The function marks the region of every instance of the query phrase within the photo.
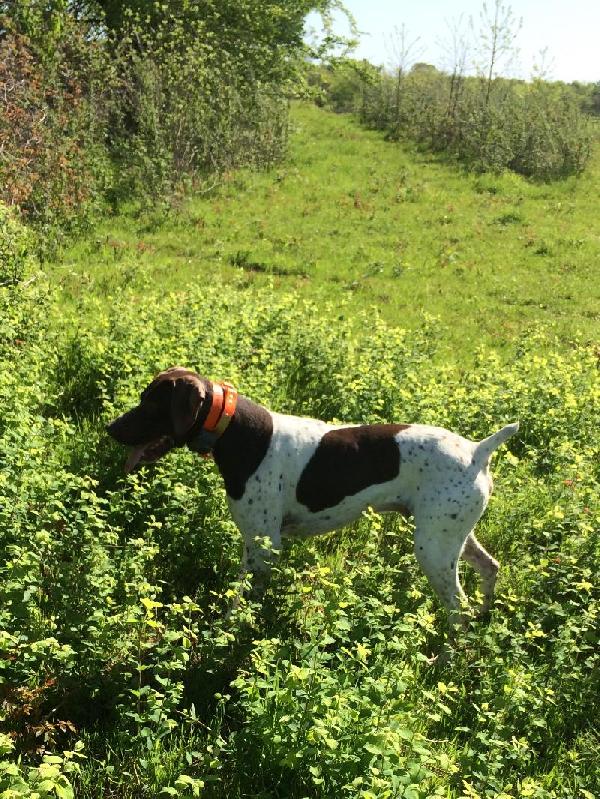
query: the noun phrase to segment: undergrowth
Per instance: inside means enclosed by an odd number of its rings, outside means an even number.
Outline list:
[[[169,293],[148,286],[103,298],[89,294],[67,309],[41,281],[2,287],[0,373],[0,694],[2,702],[0,796],[175,797],[453,797],[592,797],[598,792],[596,707],[600,672],[597,583],[599,402],[597,351],[583,342],[559,350],[542,330],[523,337],[508,363],[484,348],[468,370],[431,363],[440,333],[428,319],[411,334],[385,324],[374,311],[350,323],[345,305],[323,306],[265,289],[211,286]],[[491,622],[472,624],[448,665],[430,666],[426,660],[443,642],[446,619],[412,556],[411,527],[401,519],[369,513],[352,527],[283,551],[264,606],[244,601],[229,621],[225,613],[235,590],[240,544],[214,465],[182,449],[126,478],[122,471],[124,452],[108,439],[103,426],[134,401],[155,372],[172,364],[185,364],[210,377],[232,380],[242,392],[275,410],[357,422],[412,421],[444,425],[472,438],[482,438],[508,421],[521,420],[521,431],[494,459],[495,494],[480,527],[480,537],[503,565]],[[470,595],[476,590],[472,573],[462,575]]]

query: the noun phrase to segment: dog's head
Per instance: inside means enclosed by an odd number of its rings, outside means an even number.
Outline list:
[[[139,404],[119,417],[107,426],[107,432],[121,444],[132,447],[125,466],[126,473],[132,471],[139,462],[147,463],[154,462],[174,448],[185,444],[201,413],[207,393],[206,382],[193,371],[180,367],[173,367],[160,373],[142,393]]]

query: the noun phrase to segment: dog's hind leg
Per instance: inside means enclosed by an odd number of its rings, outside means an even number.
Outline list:
[[[473,566],[480,576],[482,583],[482,587],[484,600],[480,610],[480,615],[484,616],[488,614],[493,604],[494,591],[499,564],[483,547],[478,541],[472,531],[467,538],[462,554],[462,556],[469,564]]]
[[[466,621],[461,610],[467,602],[466,597],[460,584],[458,572],[458,564],[464,541],[464,536],[456,529],[451,535],[446,531],[443,538],[437,532],[417,524],[414,535],[414,549],[417,560],[435,592],[449,613],[451,625],[465,626]]]

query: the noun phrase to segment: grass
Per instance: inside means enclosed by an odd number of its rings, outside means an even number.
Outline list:
[[[348,314],[374,304],[389,323],[410,329],[420,326],[424,313],[438,317],[442,331],[440,355],[449,362],[468,362],[482,343],[509,354],[526,331],[536,325],[548,326],[565,346],[577,335],[596,341],[600,330],[600,238],[597,221],[597,187],[600,176],[600,151],[583,177],[550,184],[532,184],[513,174],[474,176],[406,146],[388,143],[377,133],[360,129],[349,117],[331,114],[306,104],[293,107],[290,158],[278,170],[262,173],[242,172],[224,176],[217,185],[173,205],[169,211],[116,216],[103,223],[92,234],[69,249],[54,269],[71,297],[82,291],[111,292],[118,285],[160,284],[166,289],[201,283],[265,284],[290,289],[302,296],[322,296],[347,304]]]

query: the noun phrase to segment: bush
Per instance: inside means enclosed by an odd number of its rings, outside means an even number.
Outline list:
[[[143,304],[132,290],[114,294],[107,312],[90,296],[71,314],[50,302],[42,316],[50,327],[0,357],[0,636],[4,725],[23,758],[13,776],[37,787],[40,754],[56,758],[56,779],[70,779],[78,796],[154,797],[202,792],[207,796],[263,795],[308,796],[385,797],[391,788],[408,796],[496,796],[517,780],[524,794],[551,799],[597,790],[595,720],[588,714],[598,692],[597,591],[592,570],[597,559],[598,399],[597,352],[581,344],[557,351],[541,332],[526,338],[508,365],[486,350],[472,369],[460,373],[431,361],[437,333],[429,324],[416,336],[390,328],[369,311],[362,324],[343,320],[343,309],[319,306],[265,290],[240,292],[222,285],[169,294],[144,289]],[[488,627],[474,626],[451,666],[432,669],[423,660],[439,643],[445,620],[413,556],[408,523],[368,514],[348,531],[296,544],[280,559],[269,600],[259,610],[245,602],[229,621],[224,617],[239,564],[239,536],[227,512],[222,485],[211,464],[182,449],[131,476],[122,475],[123,452],[105,434],[103,424],[131,404],[156,370],[182,362],[210,377],[229,378],[246,394],[276,410],[356,421],[417,421],[446,425],[476,439],[507,421],[520,418],[521,433],[495,456],[497,490],[479,533],[502,563],[497,609]],[[53,752],[76,749],[72,739],[82,739],[80,770],[70,773]]]
[[[81,747],[77,746],[75,751],[66,752],[61,755],[45,756],[37,767],[22,768],[18,765],[7,760],[0,760],[0,789],[2,796],[12,799],[50,799],[50,797],[59,797],[63,799],[73,799],[74,795],[72,786],[67,775],[77,770],[78,766],[77,759]],[[13,751],[14,745],[9,736],[0,732],[0,757],[5,756]]]
[[[550,85],[538,80],[522,100],[521,114],[510,127],[514,129],[514,151],[509,166],[517,172],[530,177],[548,179],[582,173],[591,154],[591,130],[589,122],[579,109],[576,97],[565,91],[554,91]]]
[[[35,241],[32,233],[16,219],[15,215],[7,207],[0,203],[0,290],[3,286],[14,285],[22,280],[33,268],[35,263],[34,253],[35,249]]]
[[[334,0],[284,0],[187,3],[132,2],[115,4],[92,0],[74,3],[25,0],[19,3],[0,2],[0,91],[6,103],[0,120],[0,201],[19,209],[24,219],[44,229],[40,242],[49,247],[58,231],[72,231],[84,224],[107,202],[113,204],[133,199],[167,200],[183,187],[242,164],[260,168],[279,160],[287,144],[288,90],[303,49],[302,36],[304,18],[311,9],[325,11]]]
[[[286,146],[288,108],[280,86],[248,80],[238,71],[237,64],[208,39],[204,25],[198,21],[192,31],[184,20],[167,19],[157,30],[148,31],[134,21],[126,35],[121,34],[115,50],[118,78],[112,97],[110,133],[111,138],[110,153],[118,167],[116,185],[117,196],[165,197],[187,180],[220,173],[244,164],[259,168],[271,165],[281,157]]]
[[[563,83],[555,85],[538,80],[531,84],[498,78],[493,81],[488,95],[486,87],[479,79],[448,75],[433,68],[427,70],[419,69],[394,77],[384,73],[377,80],[361,78],[360,87],[353,87],[354,101],[344,98],[344,111],[353,105],[364,124],[383,130],[390,139],[405,137],[434,152],[444,152],[476,171],[499,171],[510,169],[531,178],[545,180],[557,179],[582,172],[591,155],[592,129],[589,119],[581,112],[578,95]],[[333,108],[339,103],[335,91],[336,81],[332,80],[329,89]]]
[[[107,160],[103,142],[105,123],[101,88],[106,80],[106,66],[100,48],[87,40],[83,31],[69,16],[65,16],[63,25],[51,45],[34,41],[14,31],[0,40],[0,90],[8,102],[0,119],[0,146],[3,156],[0,166],[1,201],[19,209],[24,219],[41,227],[45,233],[39,240],[45,244],[57,226],[70,230],[76,229],[98,209],[107,176]]]
[[[373,66],[366,60],[359,61],[347,58],[332,59],[327,65],[307,64],[305,68],[306,77],[316,103],[320,105],[328,104],[332,110],[341,113],[349,113],[357,111],[360,107],[365,87],[379,83],[381,79],[381,68]]]

